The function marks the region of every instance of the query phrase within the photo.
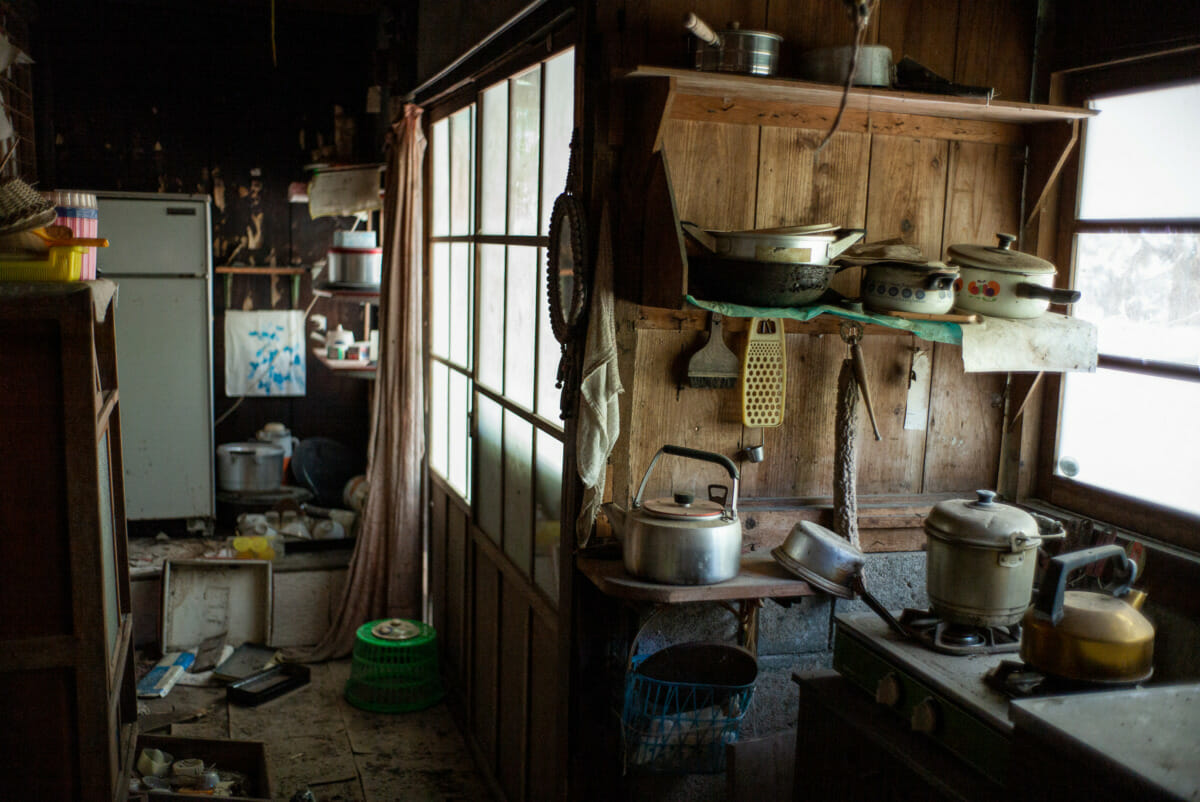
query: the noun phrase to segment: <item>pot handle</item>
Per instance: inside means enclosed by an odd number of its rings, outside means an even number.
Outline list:
[[[939,271],[929,273],[925,279],[924,285],[925,289],[934,290],[944,289],[950,286],[959,275],[957,271]]]
[[[732,488],[729,494],[728,510],[730,517],[736,517],[736,506],[739,478],[739,473],[735,464],[728,457],[710,452],[673,445],[665,445],[660,448],[651,461],[640,484],[632,506],[636,508],[640,507],[644,491],[650,475],[658,460],[664,453],[671,455],[715,463],[726,469],[732,481]]]
[[[853,229],[839,229],[836,233],[842,236],[828,246],[826,254],[826,259],[831,261],[864,237],[867,229],[861,228]]]
[[[1110,558],[1118,560],[1117,574],[1120,583],[1111,593],[1115,596],[1125,595],[1137,574],[1137,563],[1128,557],[1121,546],[1113,544],[1085,549],[1057,556],[1051,559],[1047,566],[1041,582],[1033,608],[1033,614],[1040,619],[1048,619],[1052,625],[1057,625],[1063,617],[1063,602],[1067,579],[1071,571]]]
[[[718,48],[722,46],[722,41],[720,36],[706,23],[694,13],[689,12],[685,15],[683,24],[686,29],[707,45]]]
[[[1045,300],[1058,304],[1071,304],[1077,302],[1081,296],[1081,291],[1051,287],[1025,282],[1016,284],[1016,293],[1017,297]]]
[[[907,639],[913,636],[908,629],[903,625],[866,589],[861,573],[856,573],[849,581],[850,588],[861,597],[868,607],[883,619],[889,627],[902,637]]]

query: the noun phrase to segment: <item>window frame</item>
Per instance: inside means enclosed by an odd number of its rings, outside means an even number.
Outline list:
[[[1055,507],[1191,551],[1200,552],[1200,515],[1080,482],[1055,473],[1055,468],[1064,383],[1063,374],[1050,374],[1046,377],[1034,488],[1035,496]],[[1162,54],[1146,55],[1098,66],[1056,73],[1052,102],[1084,107],[1090,98],[1195,82],[1200,73],[1200,47],[1188,47]],[[1078,214],[1083,135],[1063,172],[1054,249],[1057,265],[1069,265],[1073,278],[1075,234],[1129,231],[1164,232],[1200,232],[1200,219],[1102,220],[1080,220]],[[1098,368],[1185,381],[1200,381],[1200,373],[1190,366],[1102,354],[1098,355]]]
[[[518,569],[530,586],[556,607],[560,589],[548,590],[537,570],[537,524],[539,444],[547,436],[559,443],[565,468],[567,457],[566,424],[561,418],[558,400],[543,410],[538,395],[539,383],[546,379],[543,371],[555,373],[558,365],[543,365],[539,357],[541,337],[551,337],[545,297],[544,268],[550,235],[541,229],[553,200],[542,197],[546,156],[542,148],[546,127],[546,63],[578,49],[573,42],[567,41],[552,50],[532,50],[476,77],[434,104],[427,115],[427,137],[432,146],[434,126],[471,107],[472,135],[470,178],[470,231],[466,234],[435,235],[431,224],[434,195],[432,157],[426,159],[425,219],[429,221],[424,240],[426,263],[432,272],[434,245],[462,243],[469,245],[470,309],[469,368],[433,353],[427,336],[424,355],[427,373],[437,364],[464,375],[469,383],[467,497],[429,463],[427,448],[426,465],[430,478],[469,512],[471,525]],[[511,206],[505,202],[505,233],[482,233],[481,166],[483,159],[484,93],[502,83],[510,82],[535,69],[539,70],[538,166],[536,183],[538,200],[536,234],[507,234]],[[479,380],[480,324],[481,248],[491,246],[503,247],[506,277],[512,246],[535,249],[535,303],[533,396],[529,407]],[[520,565],[507,550],[507,453],[501,440],[500,531],[494,536],[480,526],[478,489],[480,468],[479,406],[481,397],[498,407],[502,422],[512,415],[530,428],[529,520],[533,526],[528,535],[528,566]],[[432,282],[428,282],[425,307],[433,313]],[[513,153],[510,145],[505,147],[506,177],[510,171]],[[432,407],[430,393],[426,394],[426,424],[428,432]],[[508,111],[506,118],[511,127],[512,98],[511,84],[507,94]],[[507,310],[508,282],[506,278],[501,308]],[[572,117],[577,117],[578,97],[573,97]],[[541,315],[547,316],[545,328],[541,324]],[[560,546],[566,537],[560,532]]]

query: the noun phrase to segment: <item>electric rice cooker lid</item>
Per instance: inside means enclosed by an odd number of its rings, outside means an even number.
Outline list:
[[[944,541],[1007,551],[1013,547],[1015,535],[1023,535],[1026,542],[1037,543],[1039,532],[1037,521],[1028,513],[1016,507],[994,502],[995,492],[990,490],[978,490],[976,500],[957,499],[938,502],[931,510],[925,521],[925,530],[928,535]]]
[[[1055,275],[1056,269],[1052,263],[1031,254],[1014,250],[1010,247],[1017,237],[1009,234],[997,234],[999,244],[994,246],[970,244],[959,244],[948,246],[949,261],[961,267],[977,268],[1024,275]]]

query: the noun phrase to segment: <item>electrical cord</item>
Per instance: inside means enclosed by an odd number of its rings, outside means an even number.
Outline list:
[[[855,34],[851,59],[838,111],[830,129],[815,149],[815,153],[820,153],[839,128],[847,106],[849,94],[857,68],[863,42],[871,13],[877,0],[863,0],[857,3],[852,0],[843,0],[855,25]]]

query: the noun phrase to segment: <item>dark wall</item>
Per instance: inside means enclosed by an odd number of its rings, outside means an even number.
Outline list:
[[[112,0],[92,3],[59,3],[39,8],[33,32],[38,73],[34,99],[39,105],[39,170],[42,187],[211,194],[213,200],[214,265],[309,265],[325,256],[334,229],[350,227],[353,218],[309,218],[306,205],[286,202],[289,183],[309,180],[308,163],[382,162],[382,124],[364,109],[368,87],[377,82],[382,16],[353,3],[348,9],[314,10],[317,4],[277,1],[273,36],[269,2],[167,2],[163,0]],[[310,356],[307,396],[293,399],[248,399],[216,429],[216,443],[248,438],[267,421],[283,421],[300,437],[330,436],[364,452],[368,425],[368,382],[336,376]],[[290,278],[235,275],[231,285],[231,308],[292,308]],[[223,278],[214,277],[214,391],[217,415],[233,406],[223,387],[223,320],[226,304]],[[362,311],[358,305],[318,299],[313,311],[362,333]],[[305,274],[297,307],[305,309],[312,299],[310,277]]]
[[[1150,4],[1139,0],[1108,0],[1099,3],[1094,0],[1059,0],[1051,4],[1052,35],[1049,40],[1051,69],[1058,70],[1088,66],[1179,46],[1200,44],[1200,4],[1192,0],[1159,0]]]
[[[530,4],[531,0],[490,0],[486,3],[475,0],[419,0],[419,39],[421,46],[417,55],[416,79],[418,84],[428,80],[499,28]]]

